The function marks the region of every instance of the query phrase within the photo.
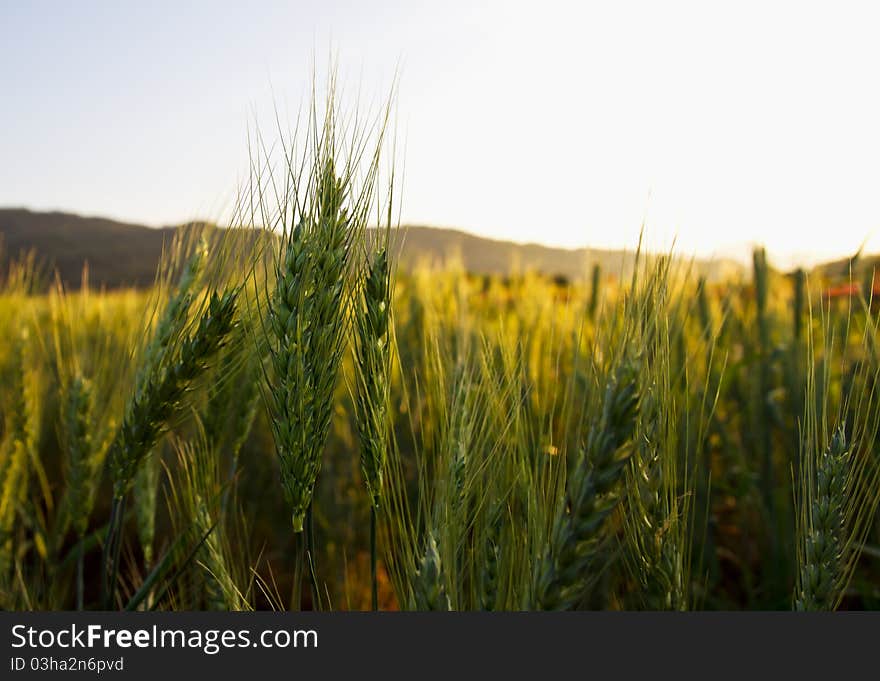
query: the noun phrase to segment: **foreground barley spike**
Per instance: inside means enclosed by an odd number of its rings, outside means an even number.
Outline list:
[[[336,178],[332,159],[325,162],[316,191],[318,202],[313,215],[308,215],[286,236],[284,248],[277,273],[275,292],[269,303],[270,356],[276,382],[268,393],[272,409],[272,427],[281,469],[281,479],[285,497],[292,510],[292,524],[295,532],[302,531],[321,462],[321,455],[329,432],[334,392],[343,348],[345,321],[343,303],[349,260],[350,221],[348,212],[342,205],[343,184]]]
[[[376,253],[370,266],[363,293],[362,307],[357,317],[357,331],[356,352],[357,389],[355,397],[356,420],[361,446],[361,468],[371,503],[375,508],[379,508],[382,491],[382,483],[389,437],[387,424],[389,391],[390,353],[389,333],[390,297],[391,291],[387,251],[383,248]]]
[[[123,422],[111,446],[108,461],[113,478],[115,494],[124,493],[130,484],[138,463],[152,448],[165,426],[164,420],[153,419],[152,423],[144,419],[148,415],[143,412],[143,403],[156,398],[150,391],[165,378],[169,363],[175,361],[175,346],[186,329],[187,320],[199,276],[203,272],[207,255],[207,243],[202,239],[186,263],[174,293],[170,298],[157,322],[155,330],[144,350],[143,357],[136,375],[134,393],[127,404]],[[127,458],[134,464],[126,480],[122,474]],[[145,445],[145,452],[138,451]]]
[[[236,293],[229,291],[222,295],[212,292],[208,305],[195,330],[183,338],[174,361],[167,366],[160,366],[144,379],[142,386],[135,394],[128,405],[122,425],[110,450],[109,461],[116,497],[121,498],[130,488],[136,472],[144,459],[155,446],[167,427],[170,419],[179,408],[183,399],[191,385],[208,367],[212,358],[226,343],[235,327]]]
[[[586,571],[600,543],[605,522],[617,506],[620,498],[618,490],[630,454],[625,448],[634,432],[640,397],[636,364],[632,361],[625,361],[618,368],[606,387],[601,415],[590,431],[586,444],[567,481],[564,501],[552,527],[550,541],[538,566],[534,606],[540,609],[569,609],[577,605],[583,594],[587,581]]]
[[[834,325],[824,316],[820,321],[825,335],[822,355],[817,350],[809,333],[805,334],[811,363],[808,367],[799,466],[795,489],[797,558],[796,582],[791,605],[797,610],[834,610],[839,606],[856,569],[868,537],[873,528],[880,499],[880,468],[877,464],[876,450],[880,428],[877,387],[880,370],[875,362],[855,361],[842,380],[849,383],[838,397],[831,392],[827,356],[833,356]],[[876,323],[869,317],[861,340],[863,357],[872,353],[877,333]],[[837,425],[830,434],[827,425],[832,417]],[[848,359],[848,347],[841,356]]]
[[[384,245],[376,251],[370,263],[363,289],[363,297],[356,316],[355,360],[356,388],[354,398],[356,421],[361,447],[361,470],[371,503],[370,536],[371,591],[372,609],[378,609],[376,513],[381,501],[383,478],[389,442],[388,413],[390,394],[389,378],[390,368],[390,348],[389,327],[391,299],[391,281],[387,249]]]
[[[167,429],[172,418],[180,408],[187,393],[195,382],[208,368],[212,359],[229,340],[236,325],[236,304],[238,289],[220,294],[212,292],[196,328],[192,332],[183,334],[175,348],[176,352],[163,353],[152,369],[140,382],[126,409],[122,424],[110,448],[107,462],[114,485],[114,495],[104,552],[104,567],[102,575],[102,599],[105,609],[110,607],[114,596],[126,496],[140,467]]]
[[[451,611],[451,604],[446,588],[446,578],[444,569],[433,532],[428,532],[424,556],[420,558],[415,574],[413,586],[414,609],[418,611]]]
[[[256,300],[261,324],[256,337],[264,380],[261,387],[279,463],[281,488],[291,514],[291,524],[295,534],[306,530],[303,557],[308,556],[313,598],[320,595],[315,578],[311,506],[322,457],[330,429],[336,384],[349,328],[349,308],[354,246],[364,243],[376,196],[385,132],[391,115],[390,100],[376,120],[365,122],[358,116],[348,120],[340,114],[335,72],[329,74],[325,101],[319,102],[314,89],[302,136],[289,139],[281,132],[282,168],[275,173],[273,155],[258,133],[251,149],[251,178],[241,206],[243,220],[256,229],[265,225],[282,232],[261,276],[255,272]]]
[[[300,214],[295,228],[285,234],[281,257],[276,266],[276,288],[269,305],[270,360],[275,379],[269,390],[272,430],[280,466],[282,489],[291,510],[292,528],[296,534],[306,530],[301,557],[309,568],[313,607],[319,607],[320,597],[316,574],[311,503],[324,449],[330,430],[334,394],[345,341],[346,320],[345,297],[350,264],[351,240],[358,229],[357,218],[344,205],[346,182],[337,177],[332,148],[319,155],[319,172],[311,189],[311,204],[305,212]]]
[[[838,428],[826,450],[820,455],[816,466],[814,487],[810,512],[810,525],[805,532],[802,560],[798,577],[798,590],[795,602],[795,610],[831,610],[835,608],[844,572],[842,564],[845,542],[845,513],[846,497],[849,486],[848,476],[850,455],[843,429]]]
[[[281,138],[285,169],[280,184],[264,166],[264,160],[257,158],[252,172],[248,211],[250,224],[271,224],[280,229],[279,249],[257,283],[261,327],[256,339],[260,354],[264,380],[262,387],[279,466],[282,491],[291,514],[291,525],[295,534],[306,532],[298,561],[307,567],[311,582],[313,606],[320,608],[321,593],[315,563],[312,500],[331,423],[336,385],[349,327],[349,302],[354,246],[364,242],[368,220],[373,207],[382,139],[389,111],[370,133],[354,121],[349,140],[344,140],[335,99],[335,76],[330,77],[326,107],[319,122],[318,104],[313,98],[306,136],[307,151],[302,157]],[[377,147],[368,148],[374,133]]]

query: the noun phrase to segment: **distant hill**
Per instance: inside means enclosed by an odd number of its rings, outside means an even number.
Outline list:
[[[164,241],[172,239],[174,228],[157,229],[105,219],[57,212],[33,212],[22,209],[0,209],[0,239],[2,243],[2,258],[15,257],[24,252],[34,250],[40,260],[51,269],[57,269],[64,283],[74,286],[79,284],[84,264],[88,262],[91,281],[96,285],[111,288],[126,286],[146,286],[151,284],[154,280]]]
[[[861,253],[849,258],[843,258],[818,265],[814,271],[826,278],[834,280],[843,280],[851,277],[858,279],[868,273],[880,269],[880,255],[866,255]]]
[[[8,257],[32,250],[49,269],[57,269],[66,285],[77,286],[85,263],[89,266],[90,281],[95,285],[113,288],[124,286],[146,286],[152,283],[164,242],[170,242],[176,226],[158,229],[106,219],[56,212],[34,212],[24,209],[0,209],[0,268]],[[514,269],[532,269],[553,276],[563,276],[572,280],[584,277],[597,262],[607,272],[626,275],[632,268],[633,252],[592,249],[571,250],[487,239],[456,230],[417,226],[402,227],[401,267],[407,268],[422,260],[438,263],[453,256],[459,258],[467,271],[478,274],[508,274]],[[723,278],[741,270],[740,265],[730,260],[694,262],[696,269],[710,280]]]
[[[451,257],[459,257],[466,270],[475,273],[509,274],[514,267],[522,270],[531,269],[552,276],[560,275],[572,280],[586,277],[597,263],[605,272],[625,276],[631,273],[635,255],[633,251],[585,248],[575,249],[554,248],[536,244],[521,244],[481,237],[457,230],[419,226],[408,226],[402,233],[401,265],[407,267],[421,260],[440,262]],[[711,280],[721,279],[741,271],[743,267],[731,260],[695,260],[693,264],[697,272]]]

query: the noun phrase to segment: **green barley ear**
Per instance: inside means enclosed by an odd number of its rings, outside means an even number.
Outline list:
[[[156,337],[163,346],[155,355],[148,349],[145,365],[126,408],[122,423],[110,447],[106,463],[114,485],[113,501],[104,548],[104,568],[102,574],[101,591],[103,606],[109,609],[115,596],[116,580],[126,497],[141,467],[171,424],[172,419],[181,409],[195,382],[207,371],[216,355],[230,341],[237,326],[236,307],[239,287],[219,295],[213,290],[204,304],[198,306],[196,327],[186,323],[183,312],[179,322],[174,323],[165,344],[161,327]]]
[[[225,545],[220,528],[212,522],[212,516],[204,499],[196,494],[193,500],[196,524],[203,537],[207,534],[207,538],[198,551],[198,561],[205,574],[206,607],[213,611],[240,611],[249,607],[236,586],[227,558],[229,551]],[[210,530],[214,525],[214,531]]]
[[[384,134],[391,108],[386,106],[383,117],[366,128],[356,116],[351,122],[341,118],[336,98],[335,74],[330,75],[325,104],[319,104],[313,92],[303,146],[289,145],[283,134],[280,145],[284,155],[282,173],[273,173],[271,155],[261,143],[252,157],[252,172],[244,218],[254,227],[265,226],[282,232],[271,265],[264,268],[265,281],[256,282],[262,323],[256,342],[262,357],[265,351],[263,395],[270,418],[284,496],[290,508],[294,533],[303,531],[331,424],[335,389],[349,328],[348,306],[355,245],[364,241],[375,198]]]
[[[377,539],[376,514],[382,497],[383,479],[388,456],[389,438],[388,418],[390,395],[390,315],[392,288],[388,254],[389,231],[385,231],[385,242],[376,250],[369,265],[360,303],[356,309],[355,368],[356,389],[354,394],[355,420],[361,446],[361,470],[371,505],[370,528],[370,550],[372,606],[374,610],[378,608],[377,555]]]
[[[270,362],[274,374],[268,396],[272,414],[272,427],[281,469],[281,479],[285,497],[291,508],[293,530],[300,533],[311,500],[331,422],[333,398],[344,346],[346,326],[345,293],[351,259],[351,240],[359,226],[343,203],[346,187],[335,175],[333,159],[322,159],[321,172],[313,189],[313,206],[283,238],[283,251],[277,264],[275,293],[269,302],[267,329],[270,335]]]
[[[234,475],[238,468],[239,455],[251,432],[260,403],[260,382],[259,359],[250,349],[245,341],[251,321],[244,318],[229,346],[219,361],[208,390],[207,400],[200,411],[200,417],[208,447],[222,456],[229,476]]]
[[[390,318],[391,292],[390,274],[387,250],[382,248],[376,252],[370,265],[364,288],[360,309],[356,318],[356,360],[357,388],[354,400],[357,426],[361,445],[361,469],[371,502],[375,508],[379,507],[382,491],[382,483],[388,448],[388,419],[390,356],[389,322]]]
[[[207,257],[207,244],[202,238],[185,263],[178,282],[156,323],[155,330],[144,348],[142,359],[135,378],[134,393],[127,404],[123,422],[111,446],[108,456],[108,465],[113,475],[115,494],[120,497],[130,485],[138,464],[150,451],[160,436],[165,424],[157,420],[160,415],[156,410],[152,423],[145,420],[148,416],[144,402],[157,397],[149,394],[163,380],[176,348],[187,328],[187,318],[194,299],[197,282],[204,269]],[[173,269],[175,259],[183,249],[183,244],[179,241],[172,250],[170,255],[163,254],[163,264],[169,271]],[[157,279],[157,291],[161,294],[170,274],[161,271]],[[142,419],[138,424],[134,422],[137,418]]]
[[[414,609],[418,611],[448,611],[452,609],[446,587],[446,575],[442,564],[434,534],[429,531],[426,543],[425,552],[420,559],[415,574],[413,586]]]
[[[70,381],[64,395],[63,426],[66,453],[67,489],[67,502],[73,528],[79,538],[85,536],[95,497],[95,485],[97,473],[95,444],[92,437],[94,410],[94,397],[92,384],[80,375],[75,375]]]
[[[824,347],[817,351],[810,334],[805,334],[810,362],[808,366],[798,476],[795,487],[797,559],[796,583],[792,603],[797,610],[833,610],[838,607],[854,573],[868,537],[873,528],[880,497],[880,469],[876,457],[880,419],[880,398],[876,388],[880,381],[880,369],[875,362],[856,361],[846,379],[850,385],[838,393],[830,388],[829,365],[839,358],[849,361],[852,343],[834,351],[835,324],[828,318],[823,318]],[[860,357],[868,356],[876,341],[877,325],[869,316],[861,338]],[[830,434],[826,428],[829,422],[838,424]]]
[[[155,452],[146,458],[135,474],[133,486],[134,507],[138,538],[143,554],[144,566],[147,570],[152,566],[155,535],[157,497],[159,485],[160,461],[159,452]]]
[[[321,460],[321,455],[329,429],[333,395],[341,351],[343,313],[342,304],[342,276],[345,253],[336,248],[322,254],[318,239],[299,224],[288,237],[282,268],[278,275],[275,295],[270,302],[269,325],[272,332],[271,360],[277,384],[269,390],[273,409],[272,428],[281,467],[281,478],[286,500],[291,505],[293,531],[302,532],[306,511],[310,503]],[[333,229],[326,217],[317,224],[321,227]]]
[[[605,523],[620,501],[619,487],[631,452],[627,448],[634,432],[640,397],[637,364],[632,361],[624,361],[606,385],[601,415],[591,429],[580,457],[575,463],[566,485],[565,497],[552,527],[550,541],[538,566],[534,605],[540,609],[568,609],[574,607],[582,597],[587,581],[586,571],[598,548]]]
[[[158,370],[163,360],[172,349],[175,338],[186,324],[186,318],[192,306],[198,281],[205,269],[208,252],[208,243],[203,236],[199,241],[194,251],[185,264],[176,289],[170,298],[159,319],[154,333],[146,348],[136,381],[138,388],[148,379],[152,373]]]
[[[210,610],[242,610],[250,607],[236,584],[241,579],[242,571],[236,569],[237,562],[246,553],[229,533],[233,527],[222,506],[225,490],[218,449],[200,426],[197,435],[192,441],[171,440],[178,462],[175,475],[169,477],[168,509],[172,524],[178,534],[191,533],[198,537],[206,537],[195,553],[194,591],[187,607],[196,608],[206,607]]]
[[[843,429],[837,428],[828,447],[817,459],[809,515],[809,526],[805,531],[803,543],[803,555],[798,576],[797,596],[795,602],[795,610],[833,610],[836,606],[843,579],[844,571],[842,563],[845,539],[845,515],[846,495],[849,488],[849,462],[850,454]]]
[[[640,591],[636,596],[638,607],[651,610],[688,610],[691,604],[691,541],[693,530],[694,477],[682,459],[681,424],[688,416],[682,416],[670,382],[669,369],[669,350],[667,346],[658,349],[659,356],[653,369],[655,376],[643,399],[638,428],[627,477],[626,496],[623,518],[626,547],[624,555],[628,569]]]
[[[129,403],[120,429],[110,450],[108,463],[114,483],[115,494],[119,499],[128,491],[141,464],[165,432],[172,417],[179,409],[191,385],[207,369],[216,353],[227,343],[236,325],[235,317],[237,292],[229,291],[220,296],[216,292],[212,294],[195,330],[181,337],[179,349],[170,361],[166,357],[143,381]]]

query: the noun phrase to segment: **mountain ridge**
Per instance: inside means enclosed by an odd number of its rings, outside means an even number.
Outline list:
[[[95,216],[85,216],[62,211],[33,211],[26,208],[0,208],[0,268],[8,258],[32,251],[47,269],[57,270],[63,283],[74,288],[79,285],[83,266],[88,262],[90,281],[98,287],[116,288],[127,286],[144,287],[152,283],[163,245],[181,225],[153,227]],[[397,235],[401,266],[408,269],[423,260],[436,264],[458,257],[466,270],[475,274],[507,275],[516,270],[533,269],[548,275],[573,280],[586,277],[594,265],[599,264],[605,272],[626,276],[631,269],[635,254],[633,250],[596,249],[592,248],[568,249],[532,243],[519,243],[475,235],[455,228],[405,225]],[[707,260],[693,259],[695,269],[709,280],[720,279],[743,270],[739,263],[727,259]]]

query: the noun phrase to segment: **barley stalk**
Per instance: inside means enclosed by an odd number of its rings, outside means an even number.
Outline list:
[[[357,384],[355,399],[356,422],[361,444],[361,469],[372,506],[378,509],[382,494],[382,483],[388,448],[388,406],[390,394],[389,376],[390,370],[390,351],[389,326],[391,298],[391,284],[387,252],[383,247],[375,254],[370,266],[364,287],[361,309],[356,318],[356,362]]]
[[[600,542],[604,525],[620,501],[618,490],[630,453],[625,448],[633,434],[639,403],[638,370],[633,362],[622,363],[606,387],[601,416],[591,429],[585,446],[568,480],[563,504],[555,519],[548,545],[538,567],[534,606],[541,609],[567,609],[576,605],[582,596],[587,580],[586,572]]]
[[[373,610],[378,609],[377,558],[377,523],[376,514],[380,504],[389,437],[388,426],[388,409],[390,397],[390,350],[389,327],[391,299],[391,280],[386,244],[378,249],[369,264],[360,307],[356,319],[355,368],[357,387],[354,398],[356,421],[361,447],[361,470],[371,503],[370,522],[371,601]]]
[[[66,450],[67,487],[66,491],[67,513],[79,541],[77,560],[76,599],[77,611],[84,608],[84,552],[83,541],[94,504],[98,474],[99,452],[95,451],[92,433],[94,414],[94,397],[92,384],[78,374],[71,379],[66,391],[63,418],[64,442]]]
[[[795,600],[795,610],[833,610],[836,606],[844,573],[842,561],[845,542],[845,511],[846,499],[850,486],[848,478],[850,454],[843,429],[837,428],[826,450],[820,455],[816,466],[814,487],[810,497],[809,524],[805,531],[803,555],[798,576],[797,594]]]
[[[133,488],[134,508],[138,539],[142,550],[144,567],[147,572],[153,562],[153,555],[156,525],[156,509],[159,484],[160,462],[159,452],[155,452],[146,458],[135,474]]]
[[[77,375],[71,380],[66,392],[64,415],[64,428],[67,453],[67,488],[69,513],[72,517],[72,524],[78,538],[82,538],[86,531],[94,502],[96,467],[94,444],[92,436],[94,401],[93,389],[91,383],[81,376]]]
[[[307,216],[287,235],[276,281],[275,293],[270,302],[268,324],[271,334],[270,355],[274,375],[269,397],[272,410],[272,428],[281,470],[281,483],[291,512],[294,532],[302,532],[321,462],[321,455],[329,432],[334,390],[342,354],[345,326],[343,303],[349,260],[350,217],[343,205],[343,185],[336,176],[332,159],[326,159],[316,191],[318,200],[314,215]]]
[[[220,295],[213,291],[194,331],[182,335],[175,353],[165,352],[139,383],[126,409],[122,424],[111,446],[107,462],[114,485],[114,500],[104,550],[105,554],[102,587],[104,607],[109,607],[114,594],[126,497],[140,468],[168,427],[171,419],[180,408],[193,383],[207,370],[213,358],[229,340],[236,325],[236,311],[237,289]]]
[[[183,338],[174,362],[167,367],[161,365],[144,378],[142,385],[129,402],[123,422],[110,451],[108,462],[114,483],[114,494],[120,499],[130,488],[137,470],[168,427],[169,421],[180,407],[191,385],[210,365],[211,360],[227,342],[235,326],[236,292],[227,292],[222,295],[211,293],[209,303],[195,330]]]
[[[24,331],[13,347],[14,365],[11,395],[12,399],[7,419],[8,445],[5,452],[0,453],[0,585],[4,585],[10,577],[14,559],[14,539],[18,509],[27,497],[30,472],[31,453],[34,446],[33,415],[27,396],[29,392],[25,346],[28,340],[28,333]]]
[[[447,592],[445,571],[440,556],[434,533],[429,531],[427,538],[424,553],[421,557],[415,572],[415,578],[413,584],[413,605],[415,610],[422,611],[451,611],[451,604]]]

